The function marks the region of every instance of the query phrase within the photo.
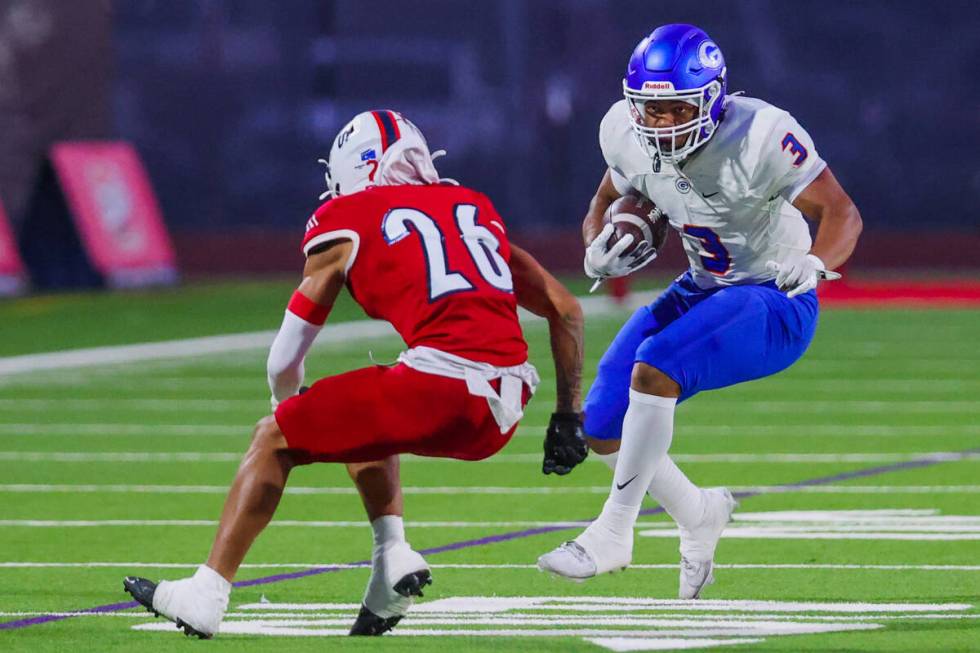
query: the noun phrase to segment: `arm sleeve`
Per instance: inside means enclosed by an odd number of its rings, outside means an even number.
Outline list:
[[[322,326],[309,323],[287,309],[282,325],[271,346],[267,362],[267,373],[269,385],[275,404],[298,393],[304,377],[304,358],[320,330]]]
[[[767,188],[769,198],[780,194],[787,202],[792,203],[796,198],[826,167],[826,163],[817,152],[812,139],[803,127],[788,113],[782,112],[761,148],[760,185]]]

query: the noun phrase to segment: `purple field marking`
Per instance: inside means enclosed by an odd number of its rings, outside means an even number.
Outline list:
[[[891,472],[926,467],[945,462],[953,462],[980,452],[980,447],[956,452],[957,457],[925,457],[891,464],[839,473],[834,475],[805,480],[774,487],[774,492],[753,491],[734,493],[739,499],[779,492],[779,488],[791,488],[825,485],[835,482],[869,477]],[[498,543],[554,532],[573,529],[579,526],[563,525],[527,529],[456,542],[419,551],[419,553],[429,555]],[[248,587],[336,572],[350,567],[367,565],[371,561],[360,561],[343,566],[317,567],[291,573],[279,574],[236,582],[235,587]],[[24,619],[0,623],[0,630],[11,630],[68,619],[77,615],[60,615],[50,614]],[[78,611],[78,614],[115,612],[140,606],[137,601],[131,601],[104,605]],[[641,515],[647,516],[662,513],[663,509],[658,507],[641,511]],[[586,526],[591,520],[583,520],[580,525]]]

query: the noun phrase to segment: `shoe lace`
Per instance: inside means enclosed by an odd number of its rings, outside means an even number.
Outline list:
[[[682,556],[681,561],[681,565],[684,572],[690,574],[698,573],[703,565],[703,563],[689,560],[688,558]]]
[[[561,548],[567,551],[572,555],[580,562],[588,564],[592,563],[592,559],[587,552],[581,545],[574,541],[569,541],[562,544]]]

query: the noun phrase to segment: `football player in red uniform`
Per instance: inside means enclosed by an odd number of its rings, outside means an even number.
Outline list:
[[[289,302],[283,323],[269,353],[268,368],[274,415],[260,420],[232,485],[209,558],[190,579],[156,582],[128,576],[123,587],[147,608],[172,620],[189,635],[209,637],[216,633],[226,610],[232,581],[251,544],[273,516],[292,467],[313,462],[345,462],[364,502],[374,533],[371,578],[351,634],[378,635],[394,626],[431,578],[428,565],[404,538],[398,453],[472,460],[490,457],[508,442],[538,381],[517,317],[518,304],[548,319],[556,368],[557,407],[545,436],[544,473],[567,473],[587,455],[579,415],[584,322],[578,301],[528,254],[509,242],[504,222],[485,195],[438,177],[425,139],[415,125],[391,110],[360,113],[336,136],[328,161],[326,201],[309,220],[302,246],[306,259],[303,280]],[[395,366],[373,366],[322,379],[302,393],[303,360],[344,285],[369,316],[390,322],[408,346]]]

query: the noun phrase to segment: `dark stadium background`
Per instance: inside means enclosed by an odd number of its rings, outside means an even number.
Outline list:
[[[45,151],[55,141],[85,137],[131,140],[142,155],[159,198],[185,275],[295,271],[301,263],[296,242],[324,184],[316,159],[325,155],[334,132],[356,112],[377,107],[401,110],[425,131],[432,147],[448,149],[439,171],[488,193],[518,235],[551,266],[576,271],[582,258],[577,225],[604,167],[596,141],[598,122],[610,104],[620,98],[621,73],[634,44],[658,24],[683,20],[704,27],[722,47],[728,61],[730,86],[791,111],[812,134],[820,151],[862,211],[867,230],[850,270],[933,268],[976,273],[980,248],[980,80],[980,4],[972,0],[920,3],[899,1],[755,0],[664,3],[645,0],[373,0],[201,0],[0,0],[0,194],[16,231],[25,216]]]

